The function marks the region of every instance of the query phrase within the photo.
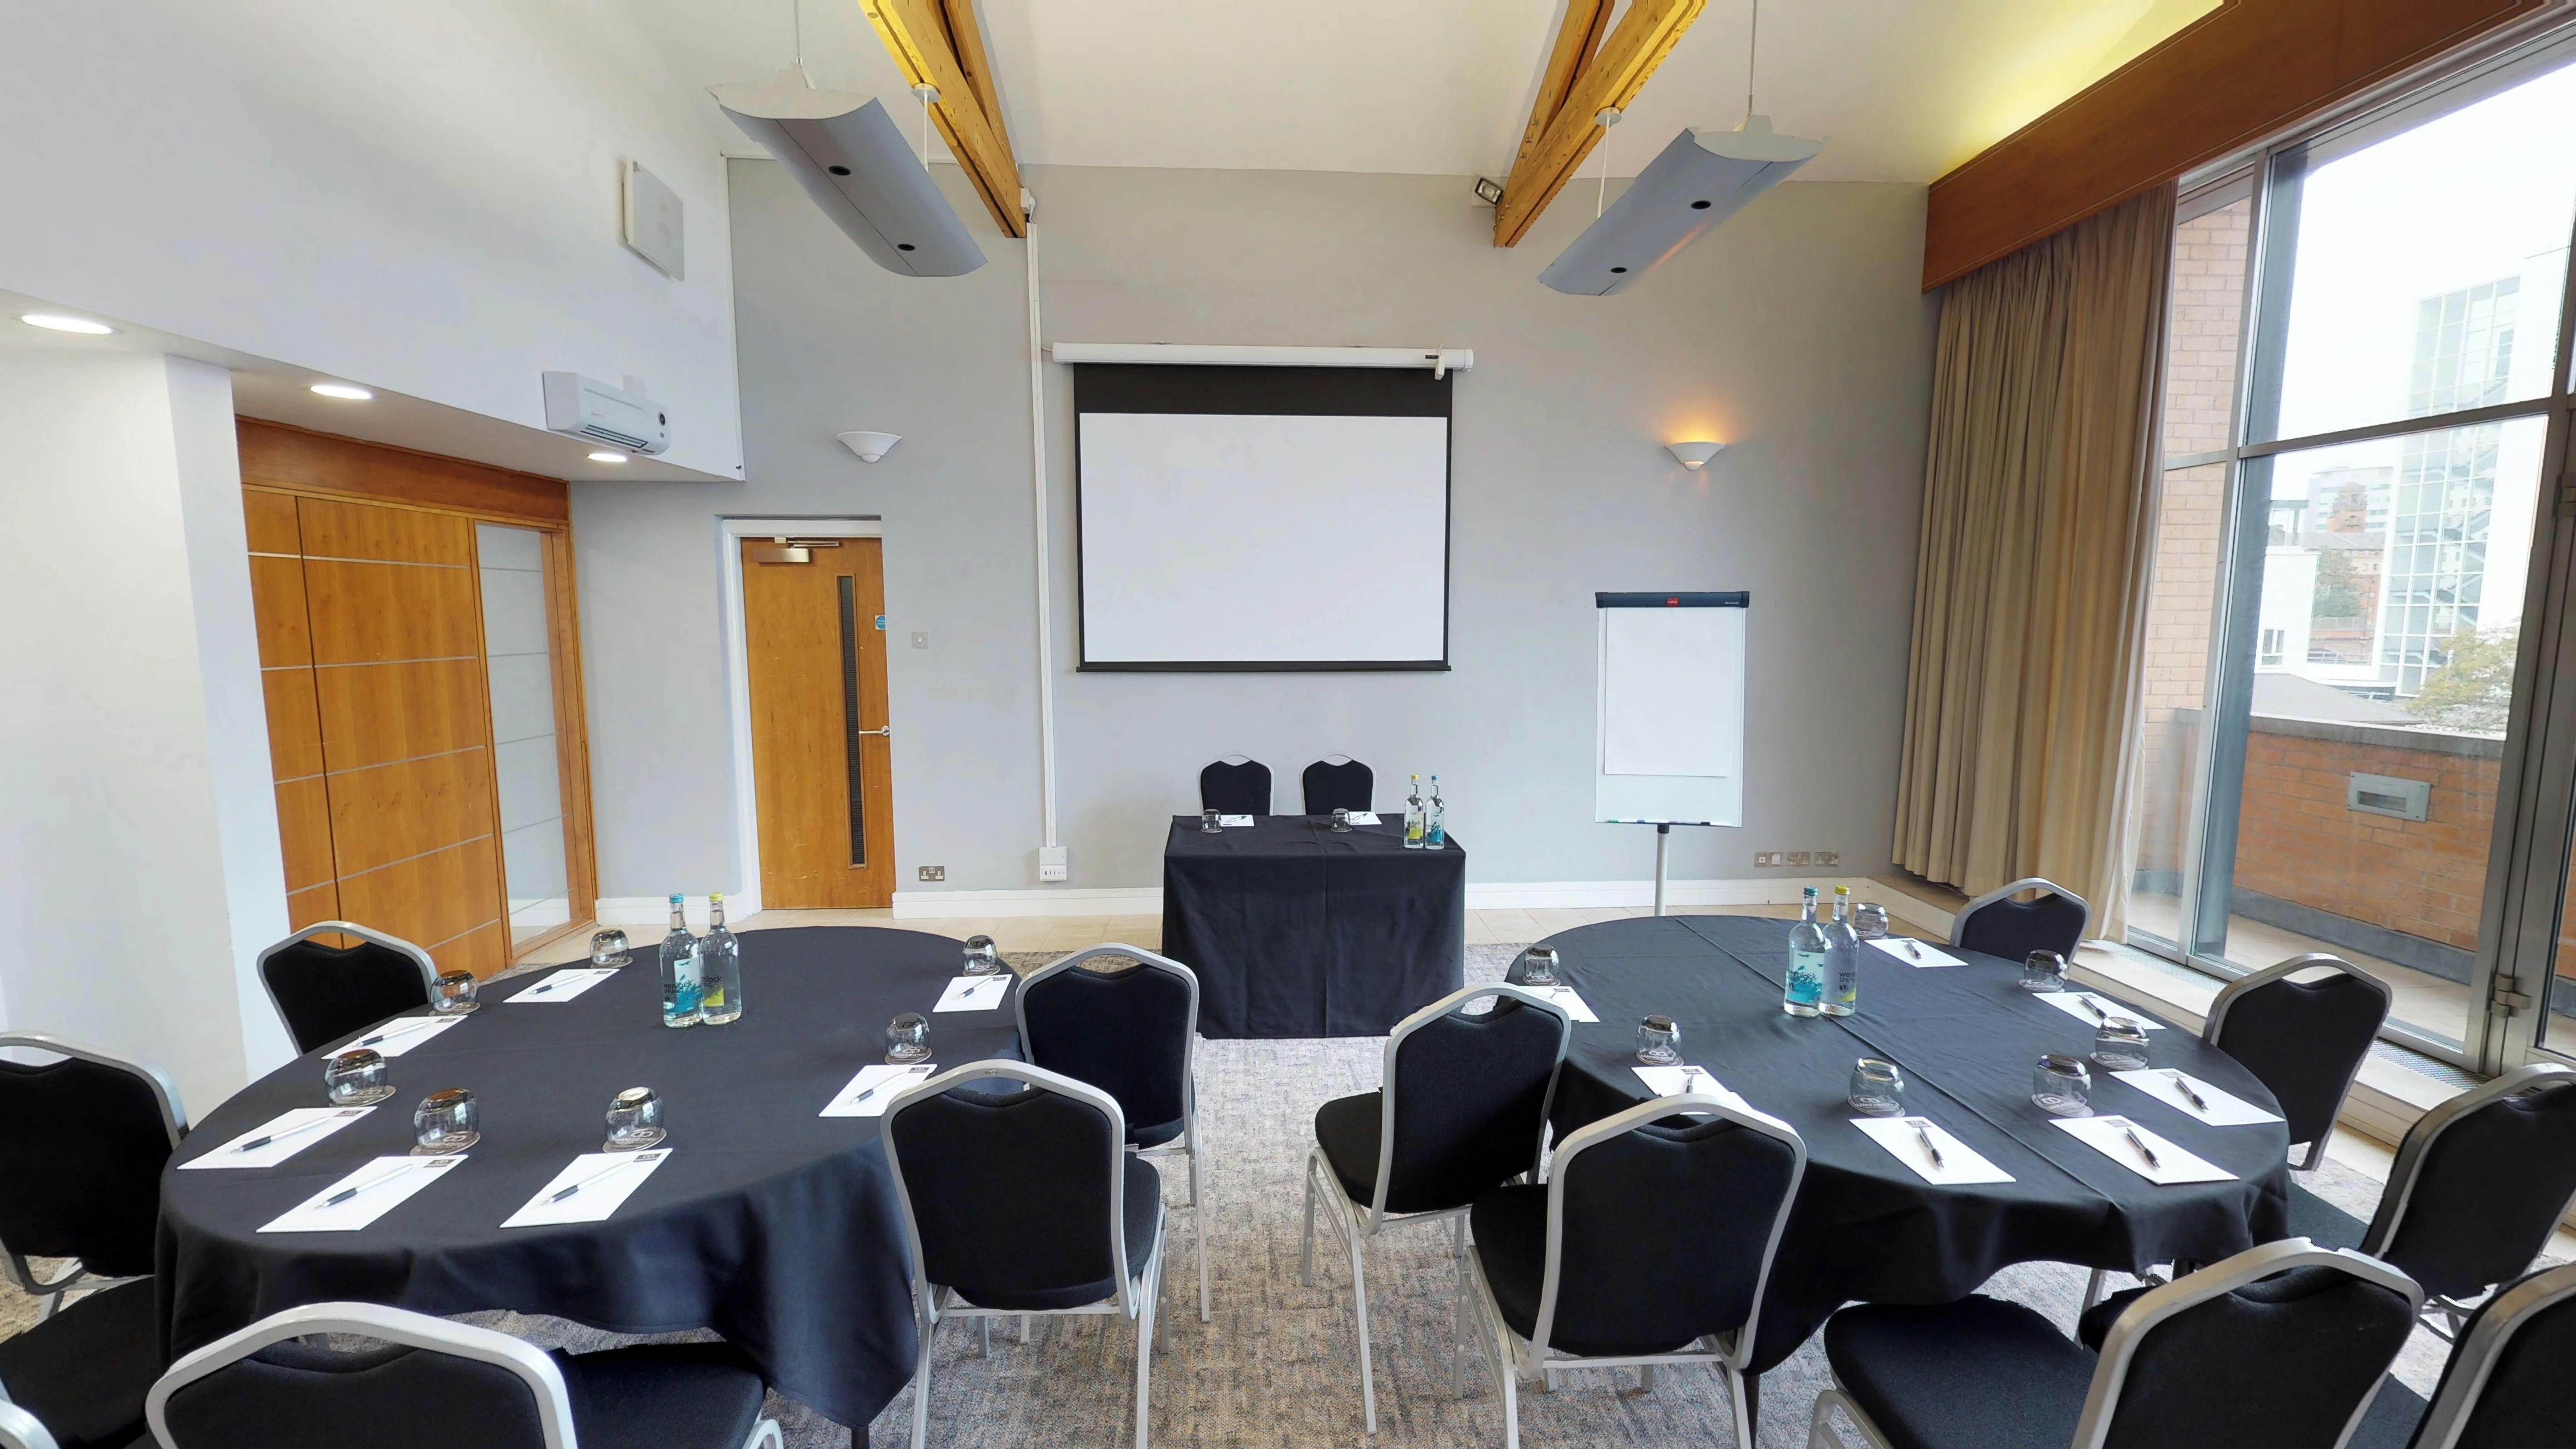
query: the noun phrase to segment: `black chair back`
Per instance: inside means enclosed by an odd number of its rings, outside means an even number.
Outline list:
[[[979,1307],[1039,1312],[1098,1302],[1120,1294],[1129,1275],[1120,1257],[1122,1211],[1150,1215],[1160,1190],[1153,1166],[1125,1152],[1123,1121],[1112,1098],[1074,1081],[1017,1063],[983,1062],[941,1076],[897,1097],[885,1114],[884,1134],[917,1248],[916,1275],[928,1285],[949,1288]]]
[[[2192,1444],[2261,1445],[2266,1449],[2335,1449],[2411,1333],[2420,1299],[2340,1265],[2294,1266],[2160,1317],[2153,1293],[2132,1305],[2103,1347],[2106,1365],[2126,1361],[2104,1449],[2167,1449]]]
[[[1153,1147],[1182,1134],[1191,1104],[1191,1056],[1198,1009],[1197,980],[1186,966],[1137,947],[1111,944],[1089,948],[1044,967],[1022,983],[1017,999],[1023,1053],[1032,1064],[1102,1089],[1117,1101],[1126,1124],[1127,1141]],[[1114,974],[1085,969],[1086,960],[1130,956],[1140,964]]]
[[[309,927],[264,952],[259,962],[263,981],[300,1052],[312,1052],[345,1039],[384,1020],[428,1005],[434,969],[417,946],[342,922],[328,922]],[[350,935],[355,944],[337,948],[314,938],[326,934]]]
[[[1304,812],[1309,815],[1330,815],[1336,808],[1366,813],[1373,808],[1373,773],[1369,766],[1356,760],[1344,759],[1340,764],[1319,760],[1304,768],[1301,778]]]
[[[2525,1277],[2494,1294],[2464,1325],[2411,1449],[2516,1449],[2564,1440],[2567,1434],[2567,1369],[2576,1362],[2576,1265],[2563,1265]]]
[[[2430,1113],[2410,1130],[2364,1248],[2405,1271],[2433,1294],[2464,1300],[2523,1274],[2544,1248],[2576,1190],[2576,1072],[2545,1064],[2516,1071],[2460,1099],[2461,1110]]]
[[[1505,997],[1484,1015],[1466,1015],[1464,1004],[1494,988],[1468,988],[1400,1023],[1386,1050],[1379,1192],[1386,1214],[1441,1211],[1465,1207],[1481,1192],[1535,1167],[1541,1135],[1570,1030],[1564,1015]]]
[[[2049,950],[2072,959],[2089,924],[2089,908],[2083,899],[2043,878],[2030,877],[2007,884],[1970,902],[1954,919],[1951,944],[2018,962],[2035,950]],[[2015,898],[2024,891],[2038,892],[2034,900],[2022,902]]]
[[[1704,1335],[1737,1329],[1751,1321],[1785,1206],[1804,1165],[1797,1143],[1716,1116],[1670,1127],[1650,1117],[1620,1133],[1559,1154],[1551,1170],[1557,1215],[1549,1227],[1557,1250],[1543,1301],[1554,1304],[1545,1347],[1588,1357],[1676,1352]]]
[[[1200,777],[1201,808],[1227,814],[1267,815],[1271,813],[1272,777],[1267,765],[1248,759],[1238,764],[1220,760],[1203,767]]]
[[[2313,1165],[2333,1126],[2347,1090],[2387,1014],[2390,997],[2387,987],[2329,955],[2299,956],[2233,982],[2213,1002],[2204,1037],[2242,1064],[2271,1092],[2285,1115],[2290,1141],[2312,1143],[2307,1165]],[[2331,973],[2312,981],[2294,981],[2294,974],[2322,967]]]
[[[288,1339],[171,1390],[162,1409],[174,1449],[343,1449],[353,1441],[382,1449],[546,1449],[536,1394],[520,1374],[492,1363],[394,1343],[343,1351]]]
[[[173,1090],[151,1070],[56,1038],[31,1033],[0,1035],[0,1047],[45,1052],[59,1059],[38,1063],[0,1060],[0,1248],[21,1257],[73,1258],[101,1278],[139,1276],[153,1273],[160,1176],[185,1126]]]

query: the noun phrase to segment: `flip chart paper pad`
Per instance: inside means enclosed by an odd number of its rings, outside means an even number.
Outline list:
[[[1601,606],[1596,818],[1607,821],[1741,824],[1746,606],[1735,605]],[[1722,596],[1670,595],[1688,601]]]

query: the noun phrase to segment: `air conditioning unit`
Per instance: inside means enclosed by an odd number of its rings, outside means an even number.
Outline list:
[[[547,430],[592,440],[631,452],[656,455],[666,452],[670,442],[667,412],[664,406],[645,396],[570,372],[546,371],[542,375]]]

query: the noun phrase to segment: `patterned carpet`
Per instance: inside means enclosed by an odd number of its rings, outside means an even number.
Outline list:
[[[1208,1198],[1214,1322],[1197,1321],[1188,1255],[1191,1224],[1180,1173],[1166,1172],[1172,1260],[1152,1377],[1152,1442],[1166,1446],[1292,1446],[1363,1443],[1346,1262],[1319,1248],[1316,1287],[1297,1282],[1302,1164],[1320,1102],[1376,1086],[1383,1039],[1203,1042],[1198,1053],[1202,1121],[1211,1148]],[[1032,1345],[997,1327],[991,1359],[981,1357],[972,1325],[941,1330],[928,1440],[940,1449],[1108,1449],[1133,1443],[1133,1329],[1121,1319],[1043,1320]],[[1382,1443],[1443,1449],[1502,1443],[1497,1389],[1473,1352],[1466,1397],[1451,1393],[1452,1283],[1445,1227],[1394,1232],[1366,1246]],[[1678,1370],[1643,1392],[1633,1372],[1578,1374],[1555,1394],[1521,1394],[1522,1434],[1529,1446],[1729,1446],[1729,1409],[1714,1371]],[[1762,1382],[1762,1449],[1795,1449],[1805,1443],[1807,1414],[1826,1374],[1819,1345],[1811,1343]],[[1999,1274],[1986,1291],[2028,1303],[2071,1328],[2085,1274],[2075,1268],[2027,1264]],[[470,1318],[547,1344],[585,1349],[622,1341],[561,1321],[486,1313]],[[851,1443],[847,1431],[773,1395],[770,1407],[794,1449],[831,1449]],[[2331,1162],[2305,1180],[2312,1190],[2367,1220],[2378,1184]],[[2401,1362],[2400,1377],[2427,1394],[2438,1374],[2444,1347],[2421,1331]],[[911,1391],[907,1388],[870,1428],[879,1449],[909,1443]],[[1468,947],[1470,981],[1497,981],[1518,947]],[[0,1332],[31,1319],[32,1301],[0,1289]],[[1048,958],[1018,954],[1012,964],[1025,972]]]

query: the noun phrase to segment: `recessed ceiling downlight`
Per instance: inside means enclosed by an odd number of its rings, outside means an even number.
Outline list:
[[[325,382],[310,385],[310,391],[318,395],[337,399],[357,401],[370,400],[374,395],[371,390],[347,383]]]
[[[587,455],[590,461],[614,464],[623,463],[629,460],[628,455],[620,452],[605,450],[591,452]]]
[[[106,324],[82,317],[47,313],[23,313],[19,320],[26,324],[53,331],[83,335],[97,336],[113,334],[116,329]]]

